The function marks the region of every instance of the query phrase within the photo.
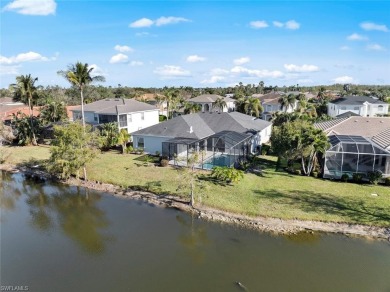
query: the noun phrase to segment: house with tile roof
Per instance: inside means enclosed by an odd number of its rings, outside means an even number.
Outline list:
[[[388,114],[389,108],[389,104],[378,99],[372,97],[364,96],[344,96],[331,101],[328,104],[328,115],[332,117],[338,116],[347,112],[351,112],[359,115],[365,117],[371,117],[380,116]]]
[[[204,161],[209,161],[201,168],[210,168],[210,165],[222,165],[231,166],[238,160],[246,157],[249,153],[253,153],[260,149],[261,144],[268,142],[271,134],[272,123],[246,115],[238,112],[222,113],[209,112],[207,113],[198,113],[180,116],[147,128],[132,133],[134,146],[135,148],[143,147],[147,153],[154,153],[157,151],[170,159],[177,157],[186,157],[193,151],[204,151]]]
[[[366,177],[368,172],[379,170],[385,178],[390,176],[390,118],[384,117],[371,117],[351,116],[317,123],[316,122],[315,127],[324,131],[329,138],[330,148],[326,151],[324,161],[324,178],[339,178],[344,174],[348,174],[351,178],[354,173],[359,173]]]
[[[235,110],[235,100],[229,97],[224,97],[219,95],[213,94],[205,94],[189,99],[188,102],[196,104],[199,104],[201,107],[201,112],[230,112]],[[215,103],[217,99],[223,99],[226,103],[227,106],[222,109],[214,106]]]
[[[6,124],[10,124],[14,114],[16,115],[19,112],[29,116],[30,112],[28,105],[25,104],[19,101],[14,101],[13,98],[9,97],[2,97],[4,98],[0,98],[0,120],[4,122]],[[32,111],[32,115],[37,117],[40,113],[40,107],[33,106]]]
[[[114,98],[116,99],[105,99],[84,105],[85,122],[92,125],[97,125],[112,122],[118,123],[119,129],[126,129],[130,133],[159,123],[159,109],[152,105],[148,104],[132,99]],[[71,109],[73,116],[73,120],[81,119],[81,106]]]
[[[269,121],[271,120],[274,113],[284,111],[290,113],[296,110],[298,104],[297,100],[293,106],[288,106],[288,108],[287,109],[281,106],[280,102],[279,104],[279,99],[286,93],[276,92],[270,92],[272,93],[265,94],[261,96],[257,96],[255,95],[251,96],[260,100],[261,105],[262,105],[264,110],[262,114],[261,113],[261,118],[264,120]],[[299,95],[299,92],[293,92],[298,94],[295,95]]]

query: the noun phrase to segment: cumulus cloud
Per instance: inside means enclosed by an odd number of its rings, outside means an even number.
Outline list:
[[[276,27],[280,28],[284,28],[292,30],[295,30],[300,28],[300,23],[299,23],[294,20],[290,20],[284,23],[279,21],[273,21],[273,25]]]
[[[112,64],[119,63],[124,63],[128,62],[128,56],[124,54],[120,53],[118,54],[117,54],[111,57],[110,61],[108,62]]]
[[[191,76],[191,72],[180,67],[180,66],[169,65],[165,65],[161,67],[157,67],[153,72],[158,75],[160,75],[162,79],[171,79],[182,78]]]
[[[14,0],[7,4],[3,9],[5,11],[13,11],[20,14],[27,15],[39,15],[43,16],[46,15],[55,14],[57,5],[55,1],[53,0]]]
[[[198,62],[202,62],[206,60],[206,59],[207,58],[196,55],[191,55],[187,57],[186,60],[188,62],[193,63]]]
[[[144,63],[141,61],[131,61],[130,64],[130,66],[142,66]]]
[[[108,76],[108,75],[102,68],[95,64],[92,64],[87,67],[90,69],[92,68],[93,70],[91,71],[91,75],[94,76],[100,75],[101,76]]]
[[[213,76],[210,77],[212,78],[204,80],[199,83],[203,84],[213,84],[218,83],[226,79],[224,78],[226,77],[215,75]]]
[[[171,16],[167,17],[163,16],[155,20],[152,20],[148,18],[142,18],[131,23],[130,23],[129,27],[133,28],[137,28],[150,27],[154,25],[156,26],[160,26],[172,24],[176,24],[182,22],[188,22],[192,21],[183,17],[177,17]]]
[[[367,31],[377,30],[378,31],[388,32],[389,30],[386,25],[374,24],[376,23],[368,22],[364,22],[360,24],[360,26],[361,28]]]
[[[267,28],[269,26],[267,22],[263,20],[258,20],[260,21],[252,21],[249,23],[250,27],[255,28],[253,29]]]
[[[369,39],[366,36],[360,35],[356,33],[354,33],[352,34],[348,36],[347,35],[347,40],[354,41],[365,41]]]
[[[133,52],[134,50],[134,49],[130,47],[125,45],[121,46],[122,45],[116,45],[114,48],[115,50],[123,53],[124,52]]]
[[[368,50],[377,51],[385,51],[386,49],[382,46],[378,44],[370,44],[366,46],[367,51]]]
[[[249,77],[268,78],[280,78],[284,76],[282,72],[274,70],[275,71],[264,70],[250,69],[240,66],[235,66],[230,70],[232,74],[233,73],[243,77]]]
[[[319,67],[314,65],[309,65],[305,64],[301,66],[300,66],[293,64],[284,64],[284,68],[289,72],[299,72],[297,73],[306,72],[315,72],[319,71]]]
[[[356,83],[356,82],[353,77],[347,76],[342,76],[332,79],[333,82],[341,84],[350,83]]]
[[[50,59],[38,53],[30,51],[30,52],[18,54],[19,55],[9,57],[1,56],[0,54],[0,64],[8,64],[8,65],[12,64],[16,64],[25,62],[38,61],[49,61]],[[55,59],[55,56],[54,58],[51,59]]]
[[[243,57],[233,60],[233,63],[236,65],[242,65],[249,62],[250,60],[250,58],[248,57]]]

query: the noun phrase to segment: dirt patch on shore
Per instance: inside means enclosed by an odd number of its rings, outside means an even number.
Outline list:
[[[99,191],[110,193],[117,197],[124,198],[141,200],[148,203],[163,207],[175,208],[186,212],[190,212],[205,220],[216,221],[242,226],[253,229],[281,234],[288,234],[297,233],[303,231],[316,231],[372,238],[390,240],[390,228],[344,223],[296,220],[285,220],[276,218],[260,217],[254,217],[222,211],[202,205],[198,205],[193,208],[189,206],[188,201],[176,196],[166,195],[159,195],[145,191],[133,190],[130,188],[124,189],[115,185],[94,181],[82,181],[73,179],[61,182],[70,185],[79,186]],[[35,179],[46,180],[50,180],[54,177],[41,170],[24,167],[18,168],[12,165],[4,164],[0,166],[0,170],[11,172],[22,172],[28,177]]]

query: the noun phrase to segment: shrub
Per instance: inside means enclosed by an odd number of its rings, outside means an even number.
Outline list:
[[[369,172],[367,174],[368,179],[370,183],[375,185],[379,182],[383,175],[382,172],[381,172],[377,170]]]
[[[128,153],[128,154],[133,152],[134,150],[133,146],[128,146],[126,149],[126,153]]]
[[[163,159],[160,161],[160,165],[163,167],[167,167],[169,164],[169,160],[165,159]]]
[[[159,115],[159,122],[162,122],[167,120],[167,117],[163,115]]]
[[[348,174],[343,174],[340,179],[342,182],[347,182],[349,179],[350,178]]]
[[[155,156],[159,157],[160,156],[160,152],[158,151],[156,151],[155,154]]]
[[[266,155],[270,153],[271,146],[266,144],[262,144],[261,149],[261,153],[262,155]]]
[[[353,173],[352,178],[352,180],[356,183],[361,183],[363,179],[363,174],[359,173]]]
[[[390,177],[388,177],[384,179],[384,183],[386,186],[390,186]]]
[[[314,171],[310,174],[314,177],[317,178],[318,176],[318,172],[316,171]]]
[[[301,175],[301,170],[295,170],[294,173],[296,175]]]
[[[243,177],[244,176],[243,171],[234,168],[226,167],[213,167],[212,171],[211,176],[220,181],[228,183],[232,182],[232,183],[240,181]]]

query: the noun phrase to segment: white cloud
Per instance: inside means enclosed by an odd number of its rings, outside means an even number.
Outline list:
[[[3,10],[8,11],[14,11],[17,13],[27,15],[46,15],[55,14],[57,5],[55,1],[53,0],[14,0],[6,5],[3,9]]]
[[[1,67],[0,65],[0,75],[18,75],[19,73],[18,68],[19,70],[20,65],[15,65],[7,66],[2,65]]]
[[[369,39],[366,36],[360,35],[356,33],[354,33],[352,34],[348,36],[347,35],[347,40],[354,41],[365,41]]]
[[[243,77],[249,77],[268,78],[280,78],[284,76],[283,72],[277,71],[262,70],[250,69],[240,66],[234,66],[230,71],[235,74],[237,74]]]
[[[128,61],[128,56],[124,54],[120,53],[118,54],[117,54],[111,57],[110,61],[108,62],[112,64],[119,63],[124,63]]]
[[[9,58],[0,55],[0,64],[8,64],[8,65],[12,64],[16,64],[24,62],[39,61],[49,61],[49,58],[45,57],[38,53],[30,51],[30,52],[18,54],[19,55],[9,57]]]
[[[364,22],[360,24],[360,26],[361,28],[367,31],[377,30],[378,31],[388,32],[389,30],[386,25],[381,25],[370,22]]]
[[[169,65],[165,65],[162,67],[157,67],[153,72],[158,75],[160,75],[162,79],[173,79],[177,78],[188,77],[191,75],[190,71],[182,69],[180,66]]]
[[[163,16],[155,20],[155,25],[158,26],[166,25],[171,24],[175,24],[181,22],[188,22],[191,20],[181,17],[174,17],[172,16],[166,17]]]
[[[144,63],[140,61],[131,61],[130,64],[130,66],[142,66]]]
[[[347,76],[343,76],[335,78],[332,81],[336,83],[342,84],[349,83],[356,83],[356,82],[353,77]]]
[[[290,20],[286,22],[285,25],[286,29],[295,30],[300,28],[300,24],[294,20]]]
[[[350,50],[350,47],[348,46],[342,46],[341,45],[340,50],[346,51]]]
[[[370,44],[366,46],[367,51],[368,50],[377,51],[385,51],[386,49],[382,46],[378,44]]]
[[[267,28],[269,26],[267,22],[262,20],[260,21],[252,21],[248,24],[253,28],[258,29],[263,28]]]
[[[198,62],[202,62],[206,60],[206,59],[207,58],[196,55],[191,55],[187,57],[186,60],[188,62],[193,63]]]
[[[284,64],[284,68],[289,72],[299,72],[297,73],[306,72],[315,72],[319,71],[319,67],[314,65],[309,65],[305,64],[301,66],[300,66],[293,64]]]
[[[273,21],[273,25],[276,27],[279,27],[280,28],[284,26],[284,23],[277,21]]]
[[[92,69],[91,74],[93,76],[101,75],[102,76],[108,76],[108,74],[101,68],[97,65],[96,64],[92,64],[88,66],[90,70],[92,67],[93,71]]]
[[[225,78],[226,77],[215,75],[213,76],[210,77],[212,78],[204,80],[199,83],[203,84],[213,84],[218,83],[224,80]]]
[[[210,71],[210,75],[214,76],[215,75],[227,75],[231,72],[230,71],[225,69],[219,68],[215,68]]]
[[[142,18],[138,20],[131,23],[130,23],[129,27],[135,28],[148,27],[152,26],[154,23],[154,21],[150,19],[146,18]]]
[[[117,45],[114,48],[115,50],[123,53],[124,52],[133,52],[134,50],[134,49],[128,46],[124,45],[125,46]]]
[[[233,63],[236,65],[242,65],[249,62],[250,60],[250,58],[248,57],[243,57],[233,60]]]

